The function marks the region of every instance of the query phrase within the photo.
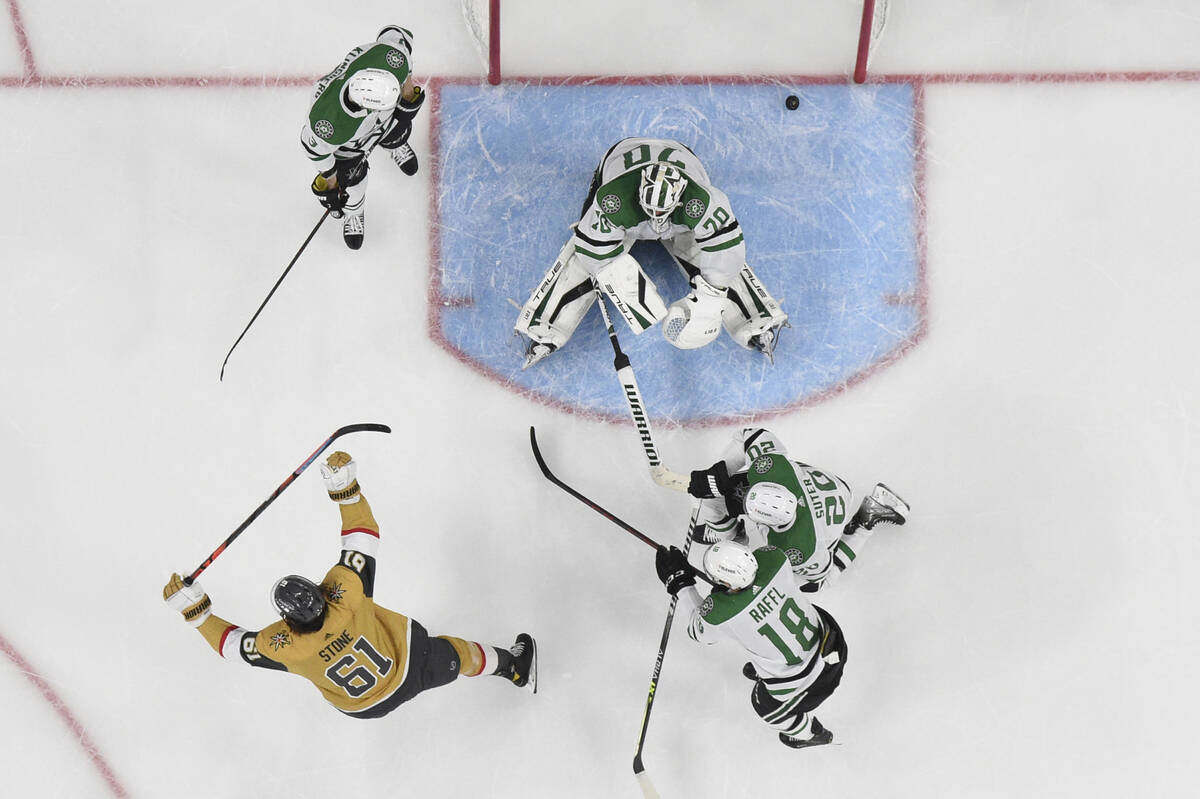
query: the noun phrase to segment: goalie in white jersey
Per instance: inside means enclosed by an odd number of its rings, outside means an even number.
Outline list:
[[[675,346],[685,350],[705,346],[716,338],[723,327],[738,344],[772,358],[779,330],[787,324],[787,316],[746,263],[744,236],[726,195],[712,184],[698,157],[685,144],[667,139],[625,138],[610,148],[595,171],[580,219],[573,227],[574,233],[521,311],[515,330],[528,338],[525,368],[565,345],[596,298],[593,287],[599,284],[636,335],[662,320],[664,337]],[[668,307],[629,249],[638,240],[659,240],[689,281],[691,291]]]
[[[343,239],[349,248],[359,250],[365,237],[365,195],[367,184],[368,154],[376,145],[390,152],[393,160],[406,175],[414,175],[418,169],[417,157],[408,142],[413,119],[426,98],[420,87],[414,85],[411,72],[412,32],[398,26],[386,26],[374,41],[352,49],[337,67],[317,82],[306,122],[301,132],[301,143],[318,173],[310,188],[336,219],[344,216]]]
[[[694,586],[696,570],[688,563],[686,555],[675,547],[659,549],[655,566],[668,591],[689,601],[694,607],[687,633],[694,640],[709,644],[728,637],[744,649],[749,659],[742,672],[754,682],[750,703],[761,719],[778,732],[780,741],[789,747],[800,748],[831,743],[833,736],[812,713],[840,684],[848,650],[840,628],[832,616],[809,601],[782,550],[770,545],[754,551],[742,544],[727,540],[713,545],[704,553],[703,568],[718,586],[702,600]]]

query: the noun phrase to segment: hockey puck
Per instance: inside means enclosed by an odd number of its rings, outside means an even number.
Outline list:
[[[796,110],[799,106],[799,98],[795,95],[790,95],[786,97],[785,104],[788,110]]]

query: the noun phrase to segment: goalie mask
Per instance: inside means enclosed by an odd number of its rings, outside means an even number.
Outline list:
[[[327,604],[320,586],[301,576],[289,575],[278,580],[272,589],[272,600],[281,616],[294,631],[301,632],[312,632],[320,629],[324,622],[327,610]]]
[[[346,81],[346,96],[350,103],[371,111],[390,111],[395,108],[401,97],[401,86],[396,76],[387,70],[375,68],[367,68],[357,72]]]
[[[766,525],[776,530],[780,530],[790,527],[795,520],[797,499],[793,493],[780,484],[771,482],[761,482],[752,486],[746,493],[744,503],[746,515],[753,521]]]
[[[669,225],[670,215],[679,204],[688,182],[677,168],[664,163],[656,163],[642,170],[638,197],[640,206],[647,215],[654,230],[660,233],[665,231]]]
[[[702,559],[702,565],[706,573],[717,583],[732,591],[739,591],[751,585],[757,572],[758,563],[750,549],[745,545],[731,541],[721,541],[711,546],[705,553]]]

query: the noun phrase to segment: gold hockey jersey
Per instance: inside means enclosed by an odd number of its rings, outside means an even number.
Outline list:
[[[378,526],[364,495],[356,503],[338,506],[342,515],[341,554],[338,564],[332,567],[320,583],[329,607],[322,628],[312,633],[296,633],[282,619],[257,632],[248,631],[213,614],[198,629],[219,654],[226,658],[239,657],[250,666],[287,671],[310,680],[321,692],[326,700],[345,713],[360,714],[384,702],[400,688],[408,674],[411,622],[406,616],[376,605],[373,596],[376,556],[380,540]]]

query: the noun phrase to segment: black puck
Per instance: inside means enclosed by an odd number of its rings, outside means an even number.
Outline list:
[[[788,110],[796,110],[799,106],[799,98],[795,95],[790,95],[786,97],[785,104]]]

